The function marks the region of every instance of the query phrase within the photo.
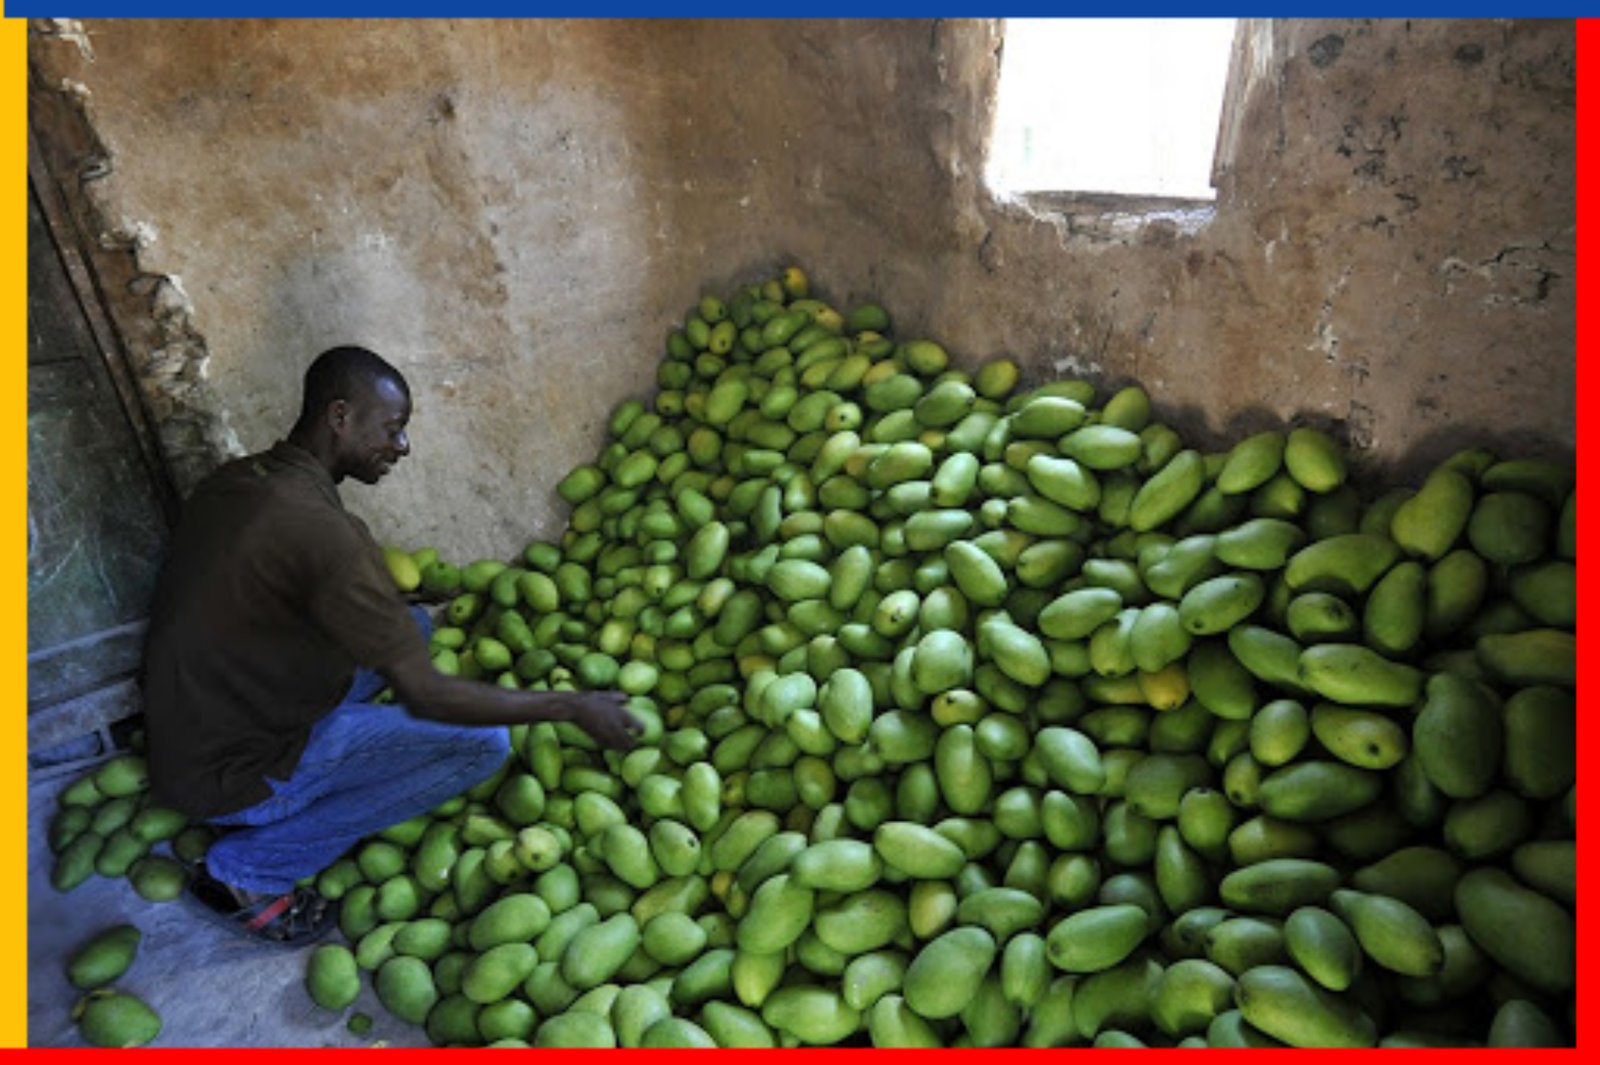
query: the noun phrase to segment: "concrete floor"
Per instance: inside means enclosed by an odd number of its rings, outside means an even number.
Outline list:
[[[67,773],[34,774],[29,785],[28,1039],[31,1047],[84,1046],[70,1017],[79,994],[64,977],[67,959],[79,944],[113,924],[132,923],[144,935],[134,964],[114,986],[143,998],[163,1019],[163,1029],[152,1047],[365,1047],[376,1043],[402,1047],[430,1045],[422,1030],[390,1016],[378,1002],[367,979],[359,1000],[342,1015],[322,1010],[312,1002],[302,981],[309,947],[292,950],[252,944],[195,917],[181,902],[152,904],[139,897],[127,880],[93,877],[69,893],[56,892],[49,880],[53,859],[45,840],[57,793],[89,768],[87,763]],[[368,1034],[359,1038],[347,1031],[344,1021],[355,1012],[367,1013],[375,1022]],[[335,928],[325,941],[338,941],[340,933]]]

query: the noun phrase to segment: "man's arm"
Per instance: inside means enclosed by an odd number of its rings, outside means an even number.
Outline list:
[[[625,708],[626,695],[618,691],[536,692],[510,689],[439,673],[419,643],[417,649],[380,670],[393,688],[398,699],[414,716],[458,725],[496,726],[565,721],[577,725],[604,747],[625,750],[633,746],[644,724]]]

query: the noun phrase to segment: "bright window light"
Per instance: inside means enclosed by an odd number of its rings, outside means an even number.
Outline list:
[[[996,195],[1046,191],[1213,200],[1210,177],[1236,21],[1231,19],[1012,19],[1006,21],[997,108],[986,177]]]

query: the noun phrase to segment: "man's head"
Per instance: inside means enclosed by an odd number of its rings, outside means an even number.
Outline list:
[[[308,444],[323,459],[336,483],[348,475],[368,484],[375,483],[410,450],[405,429],[411,413],[410,391],[403,376],[393,365],[367,349],[345,345],[326,350],[314,360],[305,373],[301,414],[292,435]]]

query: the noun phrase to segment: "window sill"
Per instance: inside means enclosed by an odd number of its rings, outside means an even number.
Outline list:
[[[995,196],[997,203],[1050,222],[1063,230],[1064,236],[1100,243],[1121,244],[1163,244],[1201,232],[1216,214],[1214,201],[1183,198],[1066,192],[1034,191]]]

